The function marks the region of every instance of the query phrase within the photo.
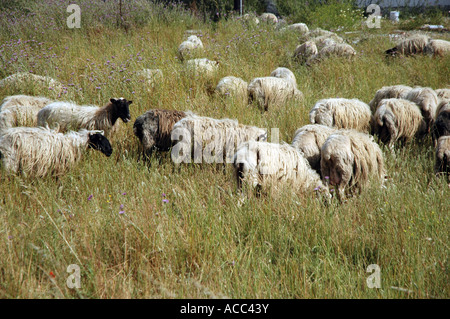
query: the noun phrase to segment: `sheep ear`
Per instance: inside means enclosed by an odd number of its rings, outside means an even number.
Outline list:
[[[110,101],[111,103],[115,103],[117,100],[113,98],[111,98]]]
[[[128,105],[132,104],[133,101],[128,101]]]

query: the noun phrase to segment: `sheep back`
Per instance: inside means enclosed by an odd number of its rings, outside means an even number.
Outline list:
[[[323,145],[321,151],[321,172],[323,177],[332,185],[337,186],[341,196],[344,196],[345,188],[351,192],[354,190],[360,190],[372,180],[382,183],[384,179],[384,161],[382,152],[378,144],[374,142],[373,137],[367,134],[351,130],[344,130],[329,136]]]
[[[318,124],[310,124],[302,127],[296,130],[294,137],[292,141],[291,146],[298,150],[302,152],[304,156],[308,161],[311,167],[316,170],[320,172],[320,151],[323,144],[328,137],[330,135],[337,132],[338,130],[324,125]]]
[[[233,160],[238,189],[242,188],[243,183],[248,185],[253,188],[259,187],[265,190],[270,189],[276,193],[284,187],[287,187],[294,192],[298,194],[303,194],[312,192],[316,188],[324,188],[318,173],[311,168],[308,162],[299,151],[287,144],[279,144],[264,142],[249,141],[241,145],[236,152]]]
[[[407,94],[412,88],[408,86],[404,85],[395,85],[393,86],[385,86],[378,90],[375,94],[374,98],[368,104],[372,112],[374,113],[377,108],[379,103],[382,99],[397,98],[405,98]]]
[[[55,131],[40,127],[18,127],[5,130],[0,138],[0,151],[3,167],[9,173],[16,174],[21,173],[27,176],[38,177],[42,177],[48,175],[58,176],[64,173],[76,162],[81,158],[83,152],[87,147],[87,134],[84,136],[77,132],[71,132],[70,136]]]
[[[416,104],[408,100],[392,98],[393,99],[385,99],[381,100],[374,115],[374,134],[378,135],[383,143],[387,144],[392,147],[395,142],[401,139],[404,142],[408,142],[416,136],[421,136],[425,133],[426,125],[419,108]]]
[[[353,129],[365,132],[369,132],[371,127],[371,112],[369,106],[365,103],[357,99],[331,98],[329,99],[325,99],[319,100],[311,110],[309,114],[310,122],[313,124],[320,124],[341,129]]]

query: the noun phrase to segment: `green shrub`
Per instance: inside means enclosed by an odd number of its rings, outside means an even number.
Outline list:
[[[344,1],[332,0],[326,5],[317,6],[310,14],[310,23],[321,28],[329,30],[334,30],[338,29],[351,30],[360,25],[363,18],[363,10],[354,7],[353,1],[343,0]]]

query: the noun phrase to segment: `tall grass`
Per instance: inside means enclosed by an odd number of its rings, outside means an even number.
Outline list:
[[[0,175],[0,296],[4,298],[414,298],[449,298],[449,188],[443,179],[435,179],[433,173],[434,151],[430,141],[408,145],[392,154],[384,150],[389,179],[384,190],[372,187],[344,203],[325,205],[312,197],[300,197],[291,191],[278,196],[251,197],[243,206],[239,205],[231,167],[193,164],[177,167],[170,161],[170,154],[156,154],[147,161],[141,160],[139,142],[132,132],[132,123],[121,125],[121,130],[111,140],[114,150],[110,159],[93,150],[75,168],[58,180],[48,177],[39,180]],[[350,40],[360,40],[354,47],[359,52],[352,62],[336,58],[308,68],[291,61],[291,53],[299,41],[296,34],[278,32],[269,26],[252,27],[234,19],[205,24],[174,4],[171,9],[138,2],[151,12],[144,21],[129,17],[130,26],[127,30],[88,14],[80,29],[67,29],[57,16],[64,17],[64,1],[56,7],[39,7],[37,13],[15,19],[20,28],[9,27],[11,15],[4,14],[1,19],[0,76],[4,77],[18,71],[28,71],[57,78],[67,87],[60,95],[40,88],[0,89],[1,96],[20,93],[42,95],[63,100],[102,105],[112,97],[122,96],[133,101],[131,112],[133,119],[151,108],[190,110],[206,116],[235,118],[244,123],[280,130],[280,139],[290,142],[296,129],[308,123],[308,111],[318,99],[338,96],[369,101],[377,89],[392,84],[418,85],[439,88],[449,86],[450,57],[433,59],[427,57],[400,58],[390,62],[384,58],[383,51],[394,44],[386,35],[393,27],[383,22],[381,30],[366,30],[356,35],[342,35]],[[305,100],[263,114],[258,109],[209,95],[206,87],[215,85],[222,76],[233,75],[247,80],[268,74],[279,65],[293,69]],[[220,71],[210,80],[191,77],[175,54],[185,29],[202,29],[206,58],[220,60]],[[141,68],[161,68],[165,79],[151,90],[134,75]],[[67,267],[76,263],[81,269],[81,289],[71,289],[66,285]],[[368,289],[366,269],[372,263],[381,267],[381,288]],[[97,10],[91,14],[105,15],[116,9]],[[390,287],[404,288],[413,292],[407,293]],[[55,19],[43,19],[44,13]]]

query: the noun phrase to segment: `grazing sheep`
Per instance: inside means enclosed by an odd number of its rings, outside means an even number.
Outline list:
[[[286,81],[285,79],[274,77],[260,77],[252,80],[248,86],[249,102],[256,101],[257,105],[265,111],[268,111],[269,107],[276,106],[280,106],[290,100],[299,100],[303,98],[303,94],[296,87],[291,81]]]
[[[293,72],[287,68],[283,67],[279,67],[273,71],[272,72],[270,75],[271,77],[275,77],[279,78],[284,79],[291,82],[295,87],[297,87],[297,83],[296,78]]]
[[[206,58],[201,58],[199,59],[192,59],[187,61],[187,70],[190,72],[195,76],[202,76],[208,78],[213,77],[217,70],[218,70],[219,62],[215,61],[212,61]]]
[[[311,65],[317,62],[321,61],[325,59],[333,56],[340,57],[352,58],[356,55],[356,51],[351,45],[344,43],[334,43],[324,47],[319,51],[319,53],[309,58],[306,63],[307,65]]]
[[[403,85],[395,85],[393,86],[385,86],[380,89],[375,93],[375,96],[369,103],[370,108],[372,112],[373,114],[377,108],[379,103],[382,99],[397,98],[405,98],[407,93],[412,89],[411,87]]]
[[[331,36],[336,35],[335,33],[330,31],[319,28],[315,28],[317,29],[310,30],[306,35],[307,38],[309,39],[321,36]]]
[[[248,93],[247,91],[248,87],[248,83],[242,79],[237,77],[232,76],[228,76],[221,79],[215,89],[215,93],[220,96],[225,97],[231,97],[243,103],[248,103]]]
[[[314,124],[316,123],[340,129],[353,129],[364,132],[369,132],[371,127],[371,112],[369,106],[365,103],[357,99],[330,98],[320,100],[316,103],[309,113],[310,123]]]
[[[145,81],[148,86],[148,88],[149,92],[152,88],[154,88],[157,82],[161,82],[163,78],[163,74],[161,70],[159,69],[144,69],[137,72],[136,73],[136,74],[144,83]]]
[[[433,39],[428,42],[428,43],[424,49],[424,54],[429,54],[435,57],[438,56],[443,57],[449,54],[450,52],[450,41],[443,40],[437,39]]]
[[[144,155],[150,155],[155,148],[161,151],[168,151],[172,146],[171,134],[174,124],[186,116],[186,113],[181,111],[172,110],[152,109],[137,117],[134,123],[133,128],[134,135],[140,140],[144,150]]]
[[[418,54],[422,54],[430,40],[430,38],[426,35],[421,34],[417,34],[410,37],[402,41],[394,47],[385,51],[385,54],[389,56],[404,55],[406,56]]]
[[[434,90],[428,87],[415,87],[408,92],[404,98],[413,102],[417,104],[421,110],[423,116],[427,125],[426,133],[429,132],[433,121],[436,115],[436,110],[439,102],[439,98]]]
[[[184,41],[179,45],[178,50],[178,54],[181,61],[182,61],[187,57],[203,49],[203,44],[201,40],[195,35],[190,35],[187,40]]]
[[[117,99],[111,98],[109,103],[102,107],[92,106],[80,106],[72,102],[55,102],[48,105],[38,112],[38,126],[48,126],[52,128],[58,126],[60,131],[63,132],[70,130],[78,130],[82,128],[90,130],[104,130],[106,137],[115,131],[117,119],[121,118],[124,124],[131,120],[129,105],[133,102],[122,98]]]
[[[416,136],[421,137],[426,133],[426,124],[419,108],[416,104],[410,101],[403,99],[390,98],[381,100],[374,115],[374,134],[378,135],[381,141],[386,144],[392,149],[396,141],[400,140],[403,144],[408,142]]]
[[[294,52],[294,53],[293,57],[303,63],[304,62],[310,57],[317,54],[318,53],[318,49],[314,41],[306,41],[306,42],[302,44],[297,46]]]
[[[42,90],[54,90],[57,94],[63,90],[63,85],[59,82],[51,77],[45,76],[36,75],[31,73],[24,72],[20,72],[11,75],[1,80],[0,81],[0,88],[8,87],[12,87],[23,88],[29,85]]]
[[[320,173],[320,151],[323,144],[330,134],[338,132],[338,129],[331,128],[327,126],[319,124],[310,124],[302,127],[296,130],[294,137],[292,141],[291,146],[298,150],[302,152],[304,156],[308,161],[311,167],[315,170]]]
[[[436,141],[442,136],[446,136],[450,135],[450,101],[448,100],[446,101],[442,101],[439,105],[436,112],[436,118],[432,126],[432,130],[431,130],[433,142],[436,146]]]
[[[321,172],[324,180],[338,189],[338,195],[341,200],[345,197],[345,190],[352,194],[356,189],[359,193],[362,188],[368,184],[371,180],[383,183],[385,174],[384,167],[384,161],[382,151],[371,135],[351,130],[344,130],[329,136],[323,145],[321,151]]]
[[[435,91],[438,97],[441,101],[449,101],[450,99],[450,89],[448,88],[444,88],[442,89],[436,89]]]
[[[242,16],[242,21],[246,22],[247,23],[251,23],[255,25],[257,25],[261,22],[260,21],[256,16],[252,14],[247,13]]]
[[[435,156],[436,157],[435,162],[435,171],[436,175],[440,175],[441,174],[446,175],[448,179],[450,176],[450,136],[441,136],[438,141],[437,144]]]
[[[249,141],[240,146],[234,156],[233,160],[238,189],[241,190],[244,183],[253,189],[256,188],[266,190],[270,189],[274,193],[282,189],[283,186],[297,194],[305,195],[319,189],[323,191],[327,191],[320,178],[319,174],[311,168],[307,160],[298,150],[287,144],[279,144],[264,142]]]
[[[111,145],[107,138],[97,131],[89,130],[82,130],[78,132],[71,131],[65,134],[58,133],[47,128],[39,127],[16,127],[4,130],[0,138],[0,156],[3,168],[8,174],[21,174],[32,177],[43,177],[47,175],[59,176],[63,174],[80,160],[85,150],[89,148],[99,150],[107,156],[111,156],[112,150]]]
[[[187,30],[183,33],[187,36],[193,35],[200,36],[204,33],[203,32],[202,30],[196,30],[190,29],[192,30]]]
[[[344,43],[344,39],[337,35],[333,33],[331,34],[319,36],[309,39],[309,41],[313,41],[316,45],[319,51],[325,47],[331,45],[335,44]]]
[[[263,22],[269,23],[276,24],[278,23],[278,19],[275,14],[266,12],[266,13],[261,14],[260,19]]]
[[[37,113],[45,106],[53,102],[53,101],[45,97],[39,97],[23,95],[17,95],[13,96],[9,96],[5,98],[0,106],[0,128],[7,128],[17,126],[37,126]]]
[[[282,28],[282,29],[279,30],[283,32],[286,31],[294,31],[300,34],[300,35],[304,35],[308,33],[309,31],[309,29],[307,25],[303,23],[295,23]]]
[[[231,163],[236,149],[241,144],[250,140],[261,140],[265,141],[267,138],[267,131],[258,127],[239,124],[238,121],[230,119],[216,119],[189,114],[189,116],[184,117],[173,126],[172,135],[172,140],[180,141],[172,148],[172,160],[176,163],[184,162],[191,163],[191,157],[193,154],[194,163],[202,163],[203,160],[208,163],[225,163]],[[184,136],[181,141],[180,136]]]

